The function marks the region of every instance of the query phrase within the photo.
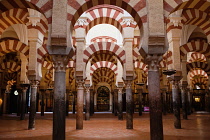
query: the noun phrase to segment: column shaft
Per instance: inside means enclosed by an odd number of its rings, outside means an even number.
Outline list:
[[[92,116],[94,112],[94,100],[93,89],[90,89],[90,116]]]
[[[69,90],[66,90],[66,116],[68,116],[69,108]]]
[[[186,93],[186,89],[184,86],[181,91],[182,103],[182,111],[183,119],[187,120],[188,119],[187,114],[187,100]]]
[[[176,81],[174,80],[172,87],[172,94],[173,104],[174,120],[174,127],[177,129],[181,129],[181,125],[180,114],[180,96],[178,88],[178,81]]]
[[[149,55],[147,56],[148,66],[148,84],[149,100],[150,118],[150,139],[153,140],[163,140],[163,131],[162,114],[162,103],[160,89],[160,85],[159,66],[159,62],[161,57],[157,55]]]
[[[21,109],[20,114],[20,120],[24,120],[25,119],[26,105],[26,94],[28,87],[24,87],[22,88],[21,99],[21,107],[20,111]]]
[[[138,89],[139,97],[139,116],[143,115],[142,114],[142,89]]]
[[[44,101],[44,97],[45,91],[40,91],[42,92],[41,97],[41,116],[44,116],[44,108],[45,104]]]
[[[85,120],[90,120],[90,90],[88,88],[90,87],[86,87],[86,107]]]
[[[162,105],[163,111],[163,115],[166,115],[166,111],[167,109],[166,104],[167,106],[166,101],[166,92],[167,91],[163,90],[162,95],[162,99],[163,107]]]
[[[83,102],[84,93],[83,82],[81,81],[78,82],[77,95],[77,107],[76,122],[76,129],[83,129],[83,104],[84,100]]]
[[[132,92],[131,85],[131,81],[128,81],[126,84],[126,128],[129,129],[133,129],[133,104],[131,103],[133,103],[132,99],[133,101]]]
[[[116,88],[114,91],[114,115],[117,116],[118,108],[118,93]]]
[[[30,107],[29,120],[28,129],[30,130],[34,130],[35,128],[35,123],[36,109],[36,104],[37,90],[38,81],[31,81],[31,93],[30,98],[31,96],[30,101]]]
[[[123,120],[123,104],[122,101],[123,103],[122,96],[122,89],[119,88],[118,91],[118,120]]]
[[[54,99],[53,116],[53,140],[65,140],[65,125],[66,107],[65,95],[66,91],[66,82],[65,80],[66,76],[66,72],[64,71],[55,71],[55,75],[54,92]]]
[[[76,96],[77,92],[75,90],[73,93],[73,102],[72,109],[72,113],[75,114],[76,106]]]

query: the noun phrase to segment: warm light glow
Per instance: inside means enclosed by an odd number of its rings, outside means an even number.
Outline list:
[[[17,89],[14,93],[14,95],[18,95]]]
[[[195,98],[195,102],[200,102],[200,98]]]
[[[1,98],[0,100],[0,106],[1,106],[3,101],[2,100]]]

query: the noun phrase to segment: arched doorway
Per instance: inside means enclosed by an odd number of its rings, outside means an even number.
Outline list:
[[[104,86],[102,86],[98,88],[97,93],[97,110],[100,111],[109,111],[109,105],[110,93],[110,89],[109,91],[108,87]]]

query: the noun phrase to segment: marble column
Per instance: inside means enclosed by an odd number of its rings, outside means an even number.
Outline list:
[[[139,116],[142,116],[142,89],[140,88],[138,89],[137,89],[139,96]]]
[[[77,80],[77,106],[76,121],[76,129],[83,129],[83,108],[84,98],[83,100],[84,96],[84,90],[83,83],[84,85],[84,80]]]
[[[41,116],[44,116],[44,112],[45,102],[44,103],[45,95],[45,90],[44,89],[40,89],[41,93]]]
[[[66,88],[66,66],[68,62],[68,56],[64,55],[52,55],[54,65],[55,69],[54,80],[54,93],[53,98],[54,96],[53,113],[53,140],[65,140],[65,126],[66,108],[66,102],[65,98]]]
[[[174,127],[177,129],[181,129],[181,125],[180,112],[180,99],[179,88],[178,84],[179,86],[179,80],[172,80],[172,95],[173,105],[174,121]]]
[[[85,94],[86,100],[86,109],[85,116],[85,120],[90,120],[90,85],[89,84],[85,84],[85,88],[86,96]]]
[[[32,82],[30,83],[31,87],[30,104],[30,108],[29,119],[28,129],[31,130],[35,130],[35,124],[36,108],[36,103],[37,99],[36,101],[37,95],[37,87],[39,82],[37,80],[33,80],[29,82]]]
[[[114,89],[114,115],[117,116],[118,108],[118,90],[116,89]]]
[[[66,89],[66,116],[68,116],[69,108],[69,94],[70,90],[68,89]]]
[[[192,100],[191,95],[192,97],[191,93],[192,94],[190,91],[190,88],[188,88],[187,91],[187,97],[188,101],[187,99],[188,103],[187,105],[189,106],[187,107],[188,111],[187,110],[189,116],[190,114],[191,116],[192,110]]]
[[[92,116],[94,112],[94,98],[93,89],[90,89],[90,116]]]
[[[159,63],[162,58],[163,57],[153,54],[155,55],[148,55],[146,59],[146,60],[148,64],[148,84],[149,100],[150,118],[150,139],[153,140],[163,140],[163,132],[162,113],[162,103],[160,89],[160,82],[159,67]]]
[[[166,111],[167,113],[166,109],[167,111],[166,102],[166,89],[164,89],[166,88],[162,89],[162,109],[163,115],[166,115]]]
[[[8,96],[9,93],[4,93],[3,98],[3,114],[7,114],[8,112],[8,106],[7,108],[8,104],[8,98],[9,94]]]
[[[26,105],[26,94],[28,87],[29,84],[22,84],[21,87],[22,87],[21,100],[21,104],[20,108],[21,106],[20,113],[20,120],[24,120],[25,119]]]
[[[76,108],[76,96],[77,92],[75,91],[73,91],[73,102],[72,109],[72,113],[75,114],[76,110],[75,112]]]
[[[133,129],[133,103],[132,105],[133,101],[132,92],[131,86],[132,82],[131,80],[127,80],[125,81],[126,89],[126,129]]]
[[[186,92],[187,84],[181,84],[181,92],[182,106],[182,111],[183,119],[187,120],[188,119],[187,114],[187,94],[186,96],[187,92],[186,94],[187,90]]]
[[[122,92],[123,88],[122,87],[118,87],[118,120],[123,120],[123,100],[122,95],[123,93]]]

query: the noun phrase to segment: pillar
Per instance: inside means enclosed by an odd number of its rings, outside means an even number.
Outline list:
[[[174,78],[170,79],[172,82],[172,97],[173,105],[174,121],[174,127],[177,129],[181,129],[181,125],[180,112],[180,99],[179,88],[178,83],[179,85],[179,81],[181,78],[177,76],[178,77],[174,76],[172,77]]]
[[[36,108],[36,103],[37,91],[37,87],[39,82],[35,80],[29,82],[32,82],[30,83],[31,87],[30,103],[30,107],[29,120],[28,129],[31,130],[35,130],[35,124]]]
[[[65,126],[66,108],[65,94],[66,92],[66,66],[68,62],[69,58],[65,55],[52,55],[54,65],[55,69],[54,82],[54,97],[53,116],[53,140],[65,140]]]
[[[187,97],[188,105],[187,103],[188,108],[187,106],[188,111],[187,111],[189,116],[190,114],[191,116],[192,110],[192,100],[191,95],[190,88],[187,88]]]
[[[186,96],[187,92],[186,94],[187,90],[186,92],[187,84],[182,84],[181,87],[181,92],[182,106],[182,111],[183,119],[187,120],[188,119],[187,114],[187,94]]]
[[[166,89],[164,87],[162,90],[162,107],[163,111],[162,109],[163,115],[166,115],[166,109],[167,111],[166,102]]]
[[[131,85],[132,81],[131,80],[127,80],[125,81],[126,89],[126,129],[133,129],[133,104],[131,103],[133,103],[132,99],[133,101],[132,92]]]
[[[83,103],[84,101],[83,102],[84,98],[83,100],[84,96],[84,90],[83,83],[84,85],[84,80],[77,80],[77,107],[76,122],[76,129],[83,129]]]
[[[20,120],[24,120],[25,119],[26,105],[26,93],[28,88],[28,84],[23,84],[21,85],[22,89],[21,98],[21,103],[20,116]]]
[[[66,116],[68,116],[69,108],[69,94],[70,90],[68,89],[66,89]]]
[[[73,102],[72,109],[72,113],[75,114],[76,106],[76,96],[77,92],[75,91],[73,91]]]
[[[146,59],[148,64],[148,84],[149,100],[150,118],[150,132],[151,140],[163,140],[163,132],[162,113],[162,103],[160,89],[160,84],[159,67],[159,63],[161,59],[161,56],[155,55],[148,55]]]
[[[118,90],[116,89],[114,89],[114,115],[117,116],[118,108]]]
[[[86,99],[86,109],[85,116],[85,120],[90,120],[90,85],[89,84],[85,84],[86,97],[85,95]]]
[[[143,115],[142,114],[142,89],[138,88],[140,89],[137,89],[139,96],[139,116]]]
[[[94,98],[93,89],[90,89],[90,115],[91,117],[94,113]]]
[[[45,104],[44,100],[45,98],[45,90],[44,89],[40,89],[41,93],[41,116],[44,116],[44,111],[45,109],[44,110]]]
[[[122,92],[123,88],[122,87],[118,87],[118,120],[123,120],[123,102],[122,95],[123,93]]]

